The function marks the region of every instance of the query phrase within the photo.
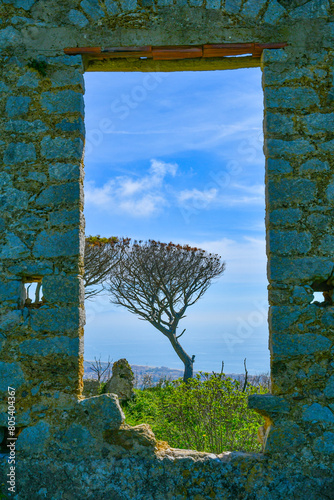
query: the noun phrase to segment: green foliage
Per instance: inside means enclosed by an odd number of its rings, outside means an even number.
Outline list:
[[[102,394],[106,393],[106,388],[107,382],[105,381],[106,382],[101,382],[99,387],[98,392],[99,395]]]
[[[39,72],[40,75],[44,77],[45,77],[47,73],[46,71],[47,67],[47,63],[44,61],[39,61],[35,59],[30,59],[28,63],[28,67],[34,69]]]
[[[260,451],[260,445],[257,440],[257,430],[263,423],[263,418],[255,412],[248,409],[247,404],[248,395],[255,393],[266,393],[267,389],[250,385],[242,392],[240,383],[222,374],[200,374],[184,383],[181,379],[172,382],[166,381],[155,387],[142,390],[136,390],[136,398],[125,405],[123,409],[126,416],[126,422],[131,425],[136,425],[144,422],[150,424],[158,440],[167,441],[171,447],[193,449],[219,454],[226,451],[242,451],[253,452]]]

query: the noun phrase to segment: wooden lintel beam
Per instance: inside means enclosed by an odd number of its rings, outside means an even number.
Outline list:
[[[286,47],[287,43],[284,42],[280,43],[233,43],[211,44],[206,44],[202,46],[165,46],[117,47],[108,48],[94,47],[87,47],[65,48],[64,51],[66,55],[83,55],[98,59],[121,58],[151,58],[156,61],[163,60],[171,60],[195,58],[206,58],[245,55],[250,54],[254,57],[260,57],[264,49],[274,49]]]

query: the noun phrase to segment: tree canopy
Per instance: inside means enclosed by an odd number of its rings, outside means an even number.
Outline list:
[[[85,240],[85,246],[84,263],[85,269],[83,278],[85,289],[85,297],[89,298],[102,292],[103,288],[98,286],[103,284],[103,283],[119,260],[125,248],[127,248],[130,242],[130,238],[120,238],[114,237],[106,238],[98,236],[88,236]]]
[[[103,287],[110,295],[111,303],[125,307],[140,318],[147,321],[167,337],[177,354],[184,364],[184,381],[193,376],[193,365],[195,356],[189,356],[178,342],[185,329],[178,335],[177,330],[181,319],[185,317],[186,309],[199,300],[211,284],[213,279],[218,278],[225,271],[225,264],[218,255],[207,252],[199,248],[150,240],[143,242],[126,239],[126,243],[113,261],[113,265],[106,272],[106,277]]]

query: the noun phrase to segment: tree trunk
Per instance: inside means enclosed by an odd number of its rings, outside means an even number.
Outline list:
[[[184,365],[184,371],[183,382],[187,382],[188,379],[193,378],[193,365],[195,356],[190,357],[182,347],[179,342],[175,335],[170,334],[172,335],[168,335],[168,337],[176,353],[183,363]]]

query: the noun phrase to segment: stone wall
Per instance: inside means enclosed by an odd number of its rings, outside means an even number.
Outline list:
[[[17,498],[111,498],[115,499],[216,498],[333,498],[334,426],[334,310],[329,300],[324,307],[312,304],[313,291],[333,291],[334,137],[334,94],[333,81],[334,1],[324,0],[102,0],[1,0],[0,5],[0,233],[0,392],[0,427],[3,432],[7,426],[7,386],[16,388],[16,422],[20,432],[17,442]],[[251,398],[250,405],[266,417],[268,428],[264,455],[228,454],[218,456],[173,450],[155,440],[147,427],[128,428],[116,399],[105,395],[81,400],[83,365],[83,334],[84,318],[82,278],[84,225],[82,209],[84,118],[83,113],[84,71],[157,71],[221,69],[261,65],[263,71],[267,209],[267,237],[272,395]],[[232,42],[288,42],[286,49],[264,51],[261,60],[252,57],[179,61],[97,60],[64,54],[64,47],[203,44]],[[23,290],[30,282],[42,283],[43,301],[28,305]],[[6,483],[8,470],[7,457],[1,457],[0,483]],[[101,424],[97,432],[92,415]]]

